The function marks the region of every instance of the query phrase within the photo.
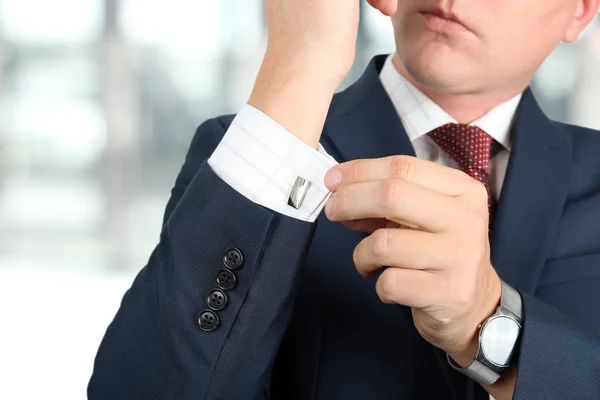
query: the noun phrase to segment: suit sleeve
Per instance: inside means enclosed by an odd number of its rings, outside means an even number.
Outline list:
[[[88,386],[88,399],[251,399],[264,397],[269,383],[271,368],[292,312],[298,269],[303,263],[316,225],[278,214],[247,199],[229,186],[216,175],[205,161],[224,135],[225,128],[217,119],[203,124],[197,131],[166,208],[160,240],[146,265],[141,271],[124,297],[118,311],[103,338],[94,363],[94,371]],[[244,259],[243,267],[234,270],[237,286],[225,292],[228,305],[222,310],[215,312],[220,324],[208,333],[199,327],[199,314],[208,307],[206,298],[217,286],[216,277],[224,267],[224,257],[231,248],[240,249]]]
[[[513,399],[519,400],[542,399],[600,399],[600,335],[582,327],[568,317],[537,299],[528,295],[522,294],[525,320],[521,345],[517,383]],[[599,304],[590,304],[591,308]]]

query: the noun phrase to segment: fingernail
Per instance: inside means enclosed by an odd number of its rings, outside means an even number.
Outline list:
[[[325,184],[328,189],[332,191],[336,190],[339,186],[341,184],[342,178],[342,174],[340,169],[336,167],[332,167],[327,173],[325,177]]]

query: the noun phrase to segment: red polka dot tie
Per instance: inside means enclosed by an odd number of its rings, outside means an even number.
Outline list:
[[[444,151],[459,165],[460,169],[471,177],[483,183],[487,189],[488,195],[488,199],[490,230],[496,206],[496,200],[490,186],[489,179],[489,164],[491,149],[494,139],[478,127],[458,124],[446,124],[430,132],[429,135],[438,146]]]

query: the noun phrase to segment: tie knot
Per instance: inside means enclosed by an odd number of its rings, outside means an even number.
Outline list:
[[[435,143],[453,159],[459,166],[461,170],[473,178],[485,183],[488,177],[491,148],[493,142],[493,138],[476,126],[472,126],[459,124],[446,124],[430,132],[429,135]]]

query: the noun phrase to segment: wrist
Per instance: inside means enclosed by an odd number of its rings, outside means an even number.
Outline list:
[[[317,57],[311,57],[272,52],[268,49],[256,79],[251,97],[265,97],[266,94],[282,96],[292,92],[296,95],[308,94],[319,97],[331,97],[344,78],[345,74],[342,69],[324,65]]]
[[[461,368],[466,368],[472,363],[476,356],[479,348],[479,338],[478,333],[479,329],[477,329],[472,336],[472,338],[460,349],[452,351],[447,353]]]
[[[457,364],[463,368],[467,367],[472,363],[476,356],[479,349],[479,337],[480,329],[486,321],[499,311],[501,305],[502,287],[502,283],[497,275],[494,273],[490,280],[486,293],[485,301],[482,303],[482,307],[475,317],[474,322],[469,324],[468,332],[462,346],[447,353]]]
[[[335,90],[349,72],[354,62],[354,52],[348,54],[330,46],[317,46],[313,43],[291,45],[287,43],[279,43],[273,40],[269,40],[263,61],[261,70],[266,68],[292,72],[295,74],[316,80],[325,85],[329,88]]]
[[[322,68],[318,60],[312,63],[308,58],[297,55],[289,58],[268,51],[257,77],[253,91],[249,100],[249,104],[263,112],[282,126],[289,132],[313,148],[317,148],[319,140],[331,101],[337,87],[343,78],[343,74],[337,72],[331,68]]]

